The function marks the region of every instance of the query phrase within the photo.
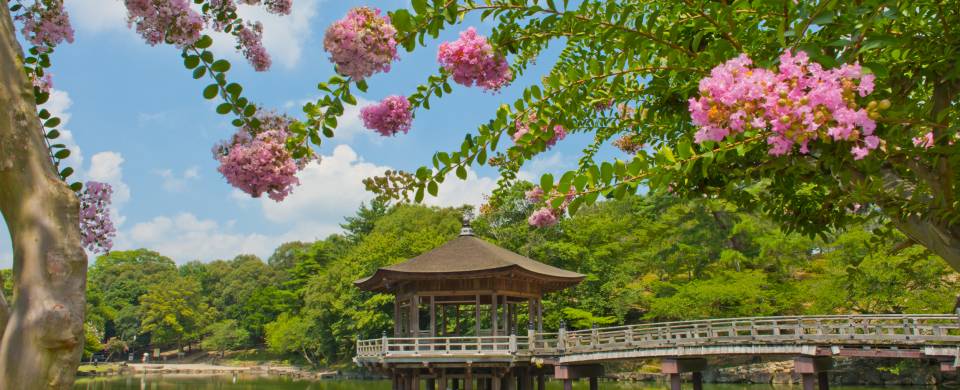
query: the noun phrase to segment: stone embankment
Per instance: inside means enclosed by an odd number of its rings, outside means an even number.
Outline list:
[[[949,374],[940,375],[936,366],[912,362],[873,360],[837,359],[834,368],[830,373],[830,381],[835,385],[934,385],[938,383],[955,383],[958,376]],[[719,368],[712,368],[704,372],[704,381],[710,383],[777,384],[801,384],[801,377],[793,372],[793,360],[748,364]],[[611,375],[612,379],[626,381],[665,381],[664,376],[658,373],[640,372],[624,372]]]

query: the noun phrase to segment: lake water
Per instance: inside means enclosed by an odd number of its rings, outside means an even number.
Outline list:
[[[390,390],[389,381],[358,381],[330,380],[308,381],[277,377],[219,375],[215,376],[175,375],[149,376],[133,376],[78,379],[74,389],[79,390],[234,390]],[[802,389],[798,386],[705,384],[703,388],[711,390],[781,390]],[[617,390],[662,390],[668,387],[664,384],[648,383],[630,383],[600,382],[600,389]],[[831,389],[844,390],[886,390],[897,389],[892,387],[879,388],[873,387],[848,387],[832,386]],[[560,390],[562,385],[558,382],[549,382],[547,390]],[[578,390],[588,389],[587,381],[580,381],[573,387]],[[904,387],[903,389],[922,389],[922,387]],[[689,384],[685,384],[684,388],[693,388]]]

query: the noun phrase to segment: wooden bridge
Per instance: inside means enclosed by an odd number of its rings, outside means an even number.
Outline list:
[[[679,388],[681,372],[693,372],[694,388],[700,388],[701,374],[708,357],[743,356],[778,357],[796,359],[795,371],[802,376],[805,388],[813,388],[815,378],[824,389],[832,357],[925,359],[939,365],[942,371],[955,371],[960,363],[960,318],[956,315],[918,315],[791,316],[717,319],[644,324],[547,333],[528,330],[525,335],[436,337],[388,337],[357,341],[356,363],[372,366],[404,364],[432,365],[453,364],[481,365],[485,363],[518,363],[553,366],[555,378],[565,380],[565,388],[570,388],[572,379],[591,377],[591,387],[596,389],[596,378],[602,375],[601,362],[661,358],[663,372],[669,375],[673,388]],[[519,388],[528,387],[520,380]]]

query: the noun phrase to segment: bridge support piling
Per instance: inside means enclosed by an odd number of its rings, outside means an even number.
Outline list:
[[[564,379],[563,382],[563,390],[573,390],[573,379]]]
[[[537,390],[546,390],[546,379],[544,374],[542,373],[541,373],[537,375]]]
[[[685,372],[689,372],[693,373],[693,385],[695,390],[702,390],[702,376],[701,372],[706,368],[706,360],[702,358],[690,358],[686,359],[670,358],[666,358],[661,360],[661,373],[668,375],[671,388],[671,390],[680,390],[681,386],[681,374]]]
[[[590,378],[589,376],[589,389],[592,390],[598,390],[598,382],[599,378],[595,376],[591,376]]]
[[[670,373],[672,374],[668,374],[670,387],[671,390],[681,390],[681,386],[682,382],[681,378],[681,374],[677,373]]]
[[[692,373],[693,390],[703,390],[703,379],[702,372],[698,371],[696,371]]]
[[[803,390],[814,390],[816,386],[820,390],[829,390],[829,378],[828,371],[832,366],[832,358],[826,357],[801,356],[794,359],[794,368],[795,372],[801,375]]]

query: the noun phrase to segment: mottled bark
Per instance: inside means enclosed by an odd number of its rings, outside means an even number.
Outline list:
[[[0,208],[11,235],[14,259],[13,268],[14,295],[8,305],[9,317],[0,339],[0,389],[8,390],[71,389],[82,351],[85,301],[86,256],[81,246],[78,225],[78,201],[75,195],[56,174],[42,136],[42,128],[37,117],[31,84],[23,72],[22,49],[16,41],[14,27],[9,10],[5,5],[0,12],[0,130]]]

